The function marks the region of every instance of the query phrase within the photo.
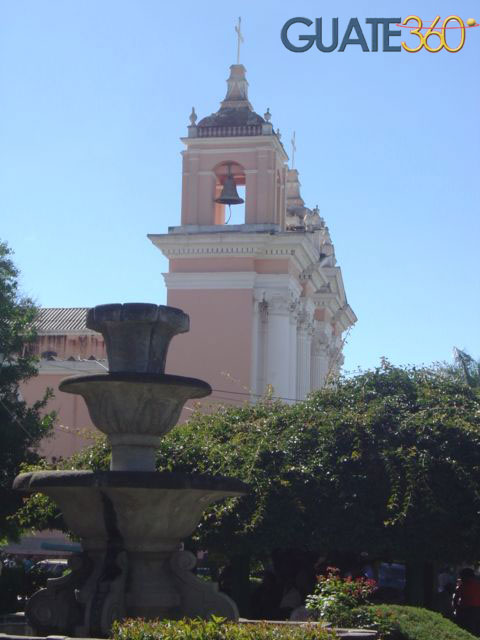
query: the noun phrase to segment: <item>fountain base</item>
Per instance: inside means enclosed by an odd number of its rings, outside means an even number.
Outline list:
[[[75,555],[70,561],[71,574],[48,581],[47,587],[35,593],[27,604],[26,614],[29,622],[37,633],[44,634],[102,637],[108,635],[113,620],[129,617],[159,618],[208,617],[211,613],[230,619],[238,619],[238,609],[231,599],[216,590],[215,585],[199,579],[191,572],[196,562],[194,555],[181,549],[181,541],[191,535],[207,507],[218,500],[245,495],[248,486],[235,479],[187,474],[129,471],[92,472],[84,471],[56,471],[21,474],[16,478],[14,488],[28,492],[40,492],[54,499],[62,512],[67,526],[81,539],[84,553]]]

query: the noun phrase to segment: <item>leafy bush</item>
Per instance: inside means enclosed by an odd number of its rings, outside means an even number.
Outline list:
[[[112,640],[273,640],[334,640],[337,636],[318,625],[298,625],[292,626],[263,623],[235,623],[227,622],[223,619],[212,616],[212,620],[206,621],[197,619],[193,620],[186,619],[175,621],[171,620],[159,621],[147,621],[140,619],[131,619],[120,622],[115,622],[112,629]]]
[[[242,624],[227,622],[220,618],[213,617],[210,621],[197,620],[161,621],[147,621],[140,619],[131,619],[114,623],[112,630],[112,640],[335,640],[336,636],[333,630],[328,630],[316,625],[279,625],[264,623],[253,624],[249,623]],[[344,607],[349,617],[339,621],[338,627],[371,628],[377,630],[379,640],[474,640],[474,636],[439,614],[428,610],[414,607],[394,605],[365,605],[351,609]]]
[[[370,605],[351,609],[345,608],[341,611],[337,610],[337,617],[334,626],[367,629],[373,629],[377,631],[379,640],[474,640],[474,636],[438,613],[428,610],[415,607],[395,605]]]
[[[337,627],[359,628],[376,630],[381,638],[387,638],[392,635],[395,629],[390,616],[378,613],[371,607],[367,606],[369,596],[376,590],[376,581],[363,578],[354,579],[350,578],[342,578],[338,569],[334,567],[328,567],[326,576],[319,576],[318,581],[313,594],[306,598],[306,608],[310,611],[313,618],[327,621]]]
[[[369,597],[376,588],[376,581],[363,578],[354,579],[350,578],[342,578],[338,569],[334,567],[328,567],[326,576],[319,576],[315,590],[313,594],[307,597],[306,602],[306,608],[310,610],[316,618],[323,619],[336,625],[337,617],[347,615],[346,611],[367,603]]]
[[[375,581],[362,578],[354,580],[350,578],[341,578],[338,569],[329,567],[326,576],[320,576],[313,595],[307,597],[306,606],[315,618],[327,621],[336,627],[362,628],[377,630],[380,640],[472,640],[473,636],[439,614],[428,610],[414,607],[393,605],[368,605],[368,599],[376,587]]]
[[[378,617],[389,620],[394,627],[394,631],[386,638],[392,638],[392,640],[474,640],[475,637],[438,613],[424,609],[415,607],[395,605],[379,605],[368,607],[376,617]]]

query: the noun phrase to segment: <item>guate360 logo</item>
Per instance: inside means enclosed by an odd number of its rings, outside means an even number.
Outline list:
[[[370,37],[370,46],[357,18],[350,18],[339,46],[339,19],[334,17],[331,21],[331,29],[328,35],[324,33],[323,18],[316,18],[314,32],[295,36],[298,42],[292,42],[292,27],[299,24],[310,27],[315,23],[311,20],[304,17],[292,18],[285,23],[281,31],[281,39],[285,47],[292,52],[304,52],[310,49],[315,43],[318,50],[322,52],[332,52],[338,48],[338,52],[344,52],[347,46],[359,45],[364,52],[379,52],[379,40],[382,44],[382,52],[399,52],[403,50],[413,54],[425,48],[428,52],[436,53],[444,49],[449,52],[455,53],[461,50],[465,43],[467,29],[480,26],[472,17],[465,22],[458,15],[451,15],[442,20],[440,16],[436,16],[433,21],[424,21],[416,15],[409,15],[403,20],[399,18],[366,18],[365,23],[371,27],[366,32]],[[408,42],[403,41],[399,44],[392,44],[391,38],[400,37],[403,31],[392,29],[393,25],[409,31],[413,39]],[[299,44],[305,40],[306,44]]]

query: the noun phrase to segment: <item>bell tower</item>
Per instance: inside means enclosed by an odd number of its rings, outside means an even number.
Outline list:
[[[256,400],[271,386],[274,395],[290,401],[304,398],[308,392],[324,385],[329,373],[337,372],[342,362],[342,333],[357,320],[347,302],[340,269],[337,265],[328,229],[316,209],[308,209],[301,196],[298,172],[288,167],[288,158],[279,131],[274,132],[269,108],[263,117],[254,111],[249,100],[245,66],[236,64],[231,66],[226,95],[218,111],[197,122],[197,115],[192,108],[183,155],[181,226],[169,227],[167,234],[150,234],[149,238],[169,260],[169,272],[164,275],[168,293],[167,305],[179,307],[191,316],[191,331],[185,339],[172,345],[167,362],[168,372],[204,377],[214,389],[212,397],[220,401]],[[240,186],[245,188],[245,221],[241,224],[229,224],[230,209],[242,200],[237,191]]]
[[[193,108],[188,129],[188,137],[181,139],[187,148],[183,153],[183,177],[181,226],[209,226],[226,224],[225,205],[218,201],[225,186],[245,186],[246,195],[245,212],[245,224],[275,224],[282,227],[284,221],[286,166],[287,156],[278,136],[273,131],[269,111],[262,117],[254,112],[248,98],[248,85],[245,68],[242,64],[231,65],[226,97],[221,103],[220,110],[196,123],[197,117]]]

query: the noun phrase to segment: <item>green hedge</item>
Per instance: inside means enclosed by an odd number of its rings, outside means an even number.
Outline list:
[[[380,605],[368,607],[374,612],[375,617],[379,616],[393,625],[394,631],[386,637],[393,640],[475,640],[474,636],[461,628],[453,622],[447,619],[440,614],[429,610],[415,607],[395,605]]]
[[[274,625],[260,622],[256,624],[223,622],[222,619],[213,617],[210,621],[184,619],[176,621],[145,621],[141,619],[131,619],[120,622],[115,622],[112,629],[112,636],[114,640],[175,640],[335,640],[336,634],[328,632],[319,625],[305,626]]]
[[[328,632],[320,626],[302,626],[278,625],[261,622],[255,624],[226,622],[218,617],[211,620],[145,621],[141,619],[132,619],[114,623],[112,631],[112,640],[331,640],[337,637],[332,630]],[[379,637],[388,640],[475,640],[475,637],[441,615],[432,611],[414,607],[394,605],[373,605],[353,610],[354,615],[364,628],[369,626],[368,622],[374,622],[371,626],[379,631]]]

